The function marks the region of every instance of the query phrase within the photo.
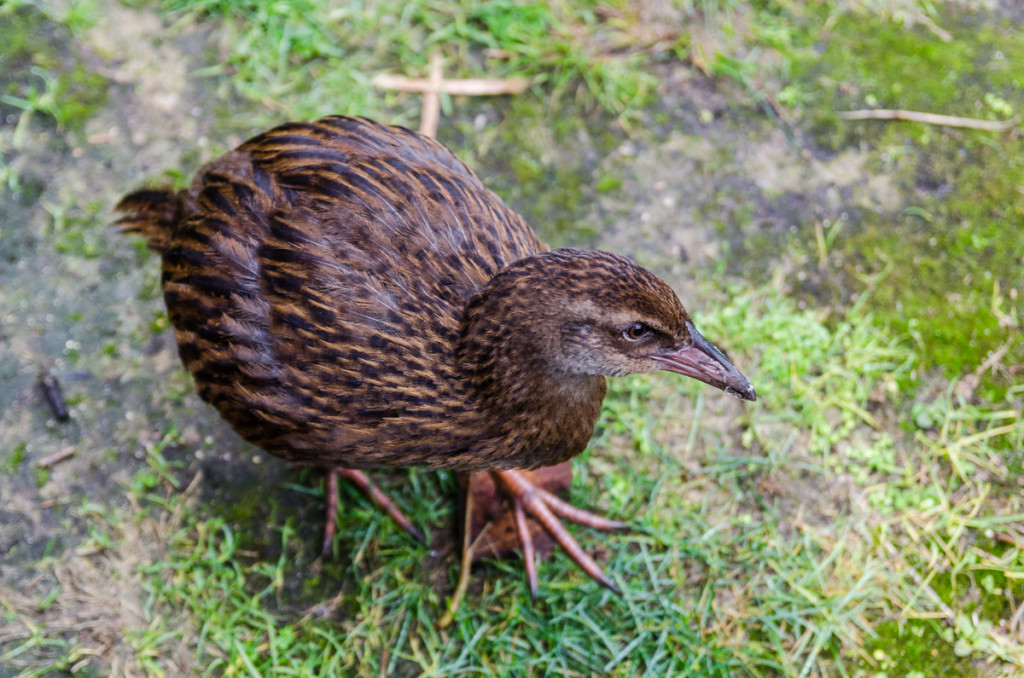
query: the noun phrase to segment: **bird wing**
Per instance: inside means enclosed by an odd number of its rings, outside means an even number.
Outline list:
[[[251,157],[252,181],[271,202],[240,196],[249,221],[261,220],[255,262],[262,299],[268,304],[268,327],[280,384],[287,384],[288,397],[277,399],[294,409],[308,435],[282,437],[295,456],[322,455],[334,448],[340,456],[359,454],[358,465],[429,463],[430,456],[460,445],[452,436],[451,418],[468,409],[453,351],[463,310],[469,298],[507,264],[544,248],[524,221],[481,183],[475,174],[439,143],[404,130],[354,118],[330,118],[311,124],[289,124],[260,136],[238,149]]]

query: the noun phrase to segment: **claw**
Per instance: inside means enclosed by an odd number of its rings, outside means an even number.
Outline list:
[[[538,590],[538,580],[536,564],[536,555],[533,542],[532,534],[527,523],[523,503],[519,498],[513,498],[516,525],[521,544],[527,581],[530,591],[532,602],[536,602]]]
[[[378,508],[384,511],[404,530],[421,544],[426,545],[426,541],[423,535],[401,511],[393,501],[385,493],[372,483],[364,472],[359,470],[339,467],[328,470],[327,497],[327,520],[325,525],[323,549],[324,555],[329,554],[336,530],[336,514],[338,499],[337,478],[342,477],[348,480],[358,487]]]
[[[626,523],[609,519],[576,507],[561,499],[555,495],[540,487],[535,487],[537,492],[549,506],[553,512],[569,521],[595,529],[605,531],[625,530],[629,527]]]
[[[535,598],[537,582],[535,564],[531,564],[533,552],[532,538],[526,524],[524,512],[528,513],[544,526],[545,530],[555,539],[575,562],[593,579],[617,594],[621,595],[621,591],[568,532],[555,513],[574,522],[604,530],[624,529],[626,524],[607,519],[571,506],[530,482],[520,470],[507,470],[491,472],[495,481],[512,499],[516,515],[516,524],[525,557],[529,551],[526,567],[531,593]]]

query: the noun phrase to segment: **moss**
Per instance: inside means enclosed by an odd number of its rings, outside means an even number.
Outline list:
[[[37,37],[47,24],[47,20],[41,13],[30,7],[23,7],[11,12],[0,13],[3,19],[0,23],[0,40],[5,47],[0,53],[0,72],[7,73],[24,68],[32,62],[33,55],[54,49],[52,45],[39,42]]]
[[[991,119],[1005,119],[1007,110],[997,104],[998,99],[1013,100],[1021,86],[1020,64],[1024,53],[1013,27],[995,26],[984,17],[963,13],[941,17],[939,23],[952,33],[952,40],[946,43],[920,25],[911,29],[896,22],[865,22],[856,13],[839,15],[825,41],[821,41],[819,21],[825,21],[827,9],[822,5],[810,14],[789,55],[791,72],[812,123],[817,126],[818,136],[833,149],[868,138],[884,145],[910,139],[925,144],[935,141],[942,131],[927,125],[848,124],[837,120],[834,112],[854,108],[881,108],[913,110]]]
[[[870,675],[880,675],[880,668],[886,675],[901,676],[918,675],[937,676],[963,676],[972,674],[972,663],[968,658],[956,656],[953,647],[943,635],[941,625],[934,620],[909,619],[901,623],[893,620],[881,622],[875,629],[875,634],[865,644],[865,651],[879,664],[873,666],[862,660],[860,668]]]
[[[972,561],[960,564],[964,571],[944,574],[931,579],[931,587],[957,615],[956,624],[948,625],[933,619],[909,619],[899,622],[892,620],[882,622],[875,627],[876,635],[867,641],[864,648],[880,665],[869,668],[874,671],[881,669],[892,675],[911,675],[916,671],[929,676],[957,676],[973,674],[971,659],[987,656],[987,634],[975,632],[1009,618],[1015,610],[1015,602],[1024,592],[1024,583],[1007,577],[1004,571],[997,569],[971,570]],[[976,547],[1001,559],[1010,551],[1010,545],[979,535]],[[867,664],[862,662],[861,669],[868,669]]]
[[[840,245],[851,261],[867,272],[889,269],[884,281],[871,291],[871,302],[881,319],[909,332],[920,346],[927,366],[942,366],[950,377],[974,371],[989,353],[1005,343],[1020,329],[1024,298],[1021,254],[1024,250],[1024,209],[1019,202],[1019,186],[1024,184],[1024,146],[1019,139],[1009,140],[996,150],[979,135],[964,135],[959,146],[946,145],[925,151],[919,149],[913,161],[920,203],[898,215],[866,215],[862,229]],[[984,395],[993,400],[1000,398],[1006,384],[988,383]],[[1024,357],[1021,347],[1013,347],[1007,359],[1010,365]]]
[[[60,101],[58,122],[76,131],[81,131],[86,121],[98,110],[107,104],[107,79],[101,75],[91,71],[77,63],[69,72],[62,73],[58,76],[57,97]]]
[[[547,102],[527,93],[499,103],[471,101],[460,102],[457,116],[446,121],[447,135],[442,129],[442,140],[473,167],[488,185],[535,228],[542,240],[554,246],[591,246],[602,225],[596,221],[593,209],[598,193],[616,190],[617,177],[606,175],[599,180],[593,176],[599,160],[621,141],[621,133],[608,115],[590,115],[579,107],[568,107],[553,112]],[[481,134],[473,121],[482,114],[493,122]]]
[[[793,76],[808,99],[806,111],[819,144],[834,149],[861,145],[879,150],[878,169],[890,174],[908,201],[897,213],[861,212],[831,250],[844,263],[843,283],[824,286],[833,296],[841,289],[870,290],[870,304],[880,321],[909,332],[917,340],[925,368],[940,367],[951,377],[975,371],[989,353],[1011,339],[1024,316],[1024,228],[1019,186],[1024,185],[1024,143],[1018,138],[920,124],[838,121],[834,112],[851,108],[896,108],[997,120],[1014,111],[1024,73],[1024,49],[1013,26],[983,22],[984,17],[967,14],[942,17],[941,24],[953,34],[952,42],[944,42],[922,27],[909,29],[894,22],[865,22],[855,15],[840,16],[822,47],[791,52]],[[979,395],[998,400],[1008,384],[989,377]],[[1008,365],[1024,361],[1024,347],[1014,346],[1004,360]],[[865,277],[887,271],[877,283],[864,285]],[[806,252],[814,252],[814,242],[801,243]],[[801,233],[813,234],[814,228],[800,228]]]
[[[606,174],[598,179],[595,188],[598,193],[610,193],[619,190],[623,184],[623,180],[619,177],[610,174]]]
[[[26,443],[20,441],[5,458],[2,467],[3,472],[13,475],[19,471],[25,459],[26,451]]]

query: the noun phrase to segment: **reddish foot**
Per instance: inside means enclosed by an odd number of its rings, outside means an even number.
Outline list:
[[[363,471],[341,467],[328,470],[328,477],[326,502],[327,506],[327,516],[324,533],[323,550],[324,556],[330,552],[337,527],[338,478],[342,477],[353,483],[369,498],[373,501],[378,508],[384,511],[402,528],[422,544],[426,544],[426,540],[420,531],[415,528],[409,520],[386,494],[371,482]]]
[[[620,530],[628,527],[625,523],[610,520],[574,507],[532,482],[524,471],[517,470],[491,472],[494,481],[512,503],[517,531],[524,555],[526,574],[531,595],[535,600],[538,588],[533,534],[528,524],[527,515],[539,522],[550,536],[557,542],[582,569],[596,581],[616,593],[620,593],[619,589],[567,531],[559,517],[586,526],[601,530]]]

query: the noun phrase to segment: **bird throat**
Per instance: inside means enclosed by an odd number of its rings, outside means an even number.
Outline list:
[[[510,467],[531,468],[556,464],[569,459],[583,451],[592,435],[606,390],[605,378],[601,376],[569,373],[557,368],[544,359],[543,352],[513,340],[509,344],[491,343],[468,364],[472,387],[496,437],[500,440]]]
[[[543,266],[544,253],[517,262],[497,275],[469,301],[461,322],[456,358],[466,390],[471,393],[488,424],[494,442],[504,447],[502,464],[507,467],[531,468],[559,463],[581,453],[592,435],[606,390],[604,376],[580,373],[573,369],[561,340],[564,315],[560,306],[552,302],[550,284]]]

